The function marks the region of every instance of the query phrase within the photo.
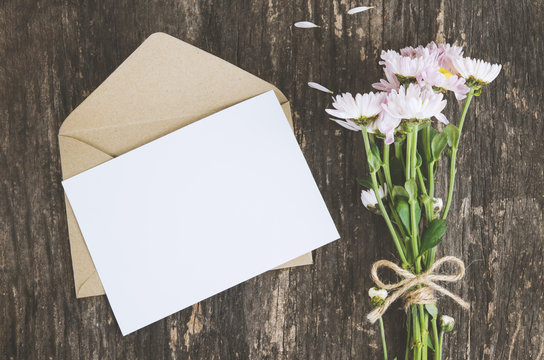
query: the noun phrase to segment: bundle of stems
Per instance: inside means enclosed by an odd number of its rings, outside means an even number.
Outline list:
[[[376,199],[379,212],[384,219],[390,232],[403,267],[417,274],[430,268],[435,261],[436,247],[447,230],[445,220],[451,206],[456,170],[456,160],[461,132],[474,91],[470,90],[466,98],[465,103],[458,125],[448,124],[441,133],[434,129],[430,121],[409,122],[404,125],[405,135],[394,141],[392,152],[391,145],[385,144],[380,149],[373,134],[368,133],[365,127],[361,128],[370,174],[370,178],[358,179],[362,185],[371,189]],[[435,304],[412,304],[407,314],[407,334],[405,360],[412,352],[412,359],[429,359],[429,348],[434,354],[434,359],[441,359],[443,338],[448,326],[438,326],[438,311]],[[446,204],[443,211],[435,199],[435,185],[437,170],[441,157],[445,152],[450,160],[448,189]],[[379,322],[385,359],[387,359],[387,351],[383,321],[380,317]],[[390,189],[386,197],[379,190],[385,188]]]
[[[393,240],[402,268],[386,260],[381,260],[374,264],[372,274],[374,282],[383,288],[369,290],[370,301],[377,308],[367,316],[371,322],[379,320],[385,360],[388,356],[382,315],[397,298],[405,295],[407,307],[407,334],[405,359],[426,360],[432,351],[435,360],[441,359],[444,333],[453,330],[454,319],[446,315],[439,316],[433,291],[445,293],[465,308],[469,304],[442,287],[429,282],[431,278],[443,281],[458,281],[464,273],[463,261],[452,256],[442,258],[435,263],[436,249],[446,232],[446,219],[452,204],[456,167],[456,161],[462,130],[471,101],[474,96],[479,96],[483,88],[498,76],[502,66],[463,56],[462,47],[431,42],[427,46],[407,47],[398,52],[391,50],[382,52],[380,64],[384,66],[385,78],[372,86],[381,92],[360,94],[343,93],[333,98],[333,109],[326,109],[332,120],[345,128],[362,134],[370,175],[357,181],[368,190],[362,190],[361,198],[365,207],[383,217]],[[449,157],[449,178],[445,203],[434,194],[438,167],[442,157]],[[466,99],[457,126],[449,122],[442,112],[446,105],[444,93],[453,93],[458,101]],[[377,267],[385,263],[405,279],[396,284],[385,284],[377,278]],[[460,269],[459,275],[433,275],[437,267],[447,261],[454,261]],[[333,93],[321,84],[309,83],[311,87],[329,93]],[[431,123],[433,118],[445,125],[441,131]],[[403,288],[388,296],[387,290],[396,289],[398,283]]]

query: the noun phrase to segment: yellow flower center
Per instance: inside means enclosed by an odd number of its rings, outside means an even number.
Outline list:
[[[454,75],[453,74],[447,70],[441,67],[439,70],[439,72],[445,75],[446,79],[447,79]]]

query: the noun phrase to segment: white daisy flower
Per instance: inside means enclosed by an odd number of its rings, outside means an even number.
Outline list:
[[[387,96],[387,102],[382,104],[383,109],[393,117],[403,119],[412,122],[420,122],[434,117],[446,125],[448,121],[441,111],[445,108],[447,101],[443,99],[443,94],[434,92],[431,88],[423,88],[416,84],[411,84],[406,88],[402,85],[398,91],[393,90]]]
[[[378,205],[378,201],[376,197],[373,189],[369,189],[371,190],[362,190],[361,195],[361,199],[363,204],[367,209],[376,213],[379,212]],[[378,190],[381,199],[385,198],[387,195],[387,187],[385,183],[384,185],[379,187]]]
[[[465,57],[463,58],[454,58],[452,61],[452,67],[454,72],[466,79],[467,85],[470,87],[480,87],[493,81],[497,77],[501,70],[502,66],[499,64],[491,64],[482,60]]]
[[[360,94],[356,94],[355,99],[351,93],[344,93],[333,98],[333,104],[334,109],[325,109],[328,114],[337,118],[346,120],[347,121],[334,120],[339,124],[351,130],[359,131],[361,130],[360,126],[367,126],[378,116],[382,109],[381,104],[384,100],[385,94],[369,92],[371,93]]]

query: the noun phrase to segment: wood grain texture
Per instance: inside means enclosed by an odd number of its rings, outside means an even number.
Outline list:
[[[455,197],[449,220],[449,231],[439,253],[460,256],[469,267],[465,280],[451,288],[473,304],[467,313],[445,298],[438,303],[441,309],[457,319],[456,331],[447,337],[447,359],[544,359],[544,244],[542,179],[544,170],[543,134],[544,6],[542,0],[374,1],[375,9],[349,17],[345,12],[359,2],[323,0],[291,1],[168,0],[66,1],[4,0],[0,5],[0,359],[374,359],[382,356],[377,328],[366,323],[364,317],[370,309],[365,292],[372,285],[368,273],[373,260],[394,258],[394,248],[382,220],[366,211],[359,203],[359,188],[354,179],[367,171],[362,161],[362,138],[329,122],[323,110],[330,102],[329,97],[306,87],[306,81],[317,81],[337,91],[370,91],[370,84],[382,76],[377,62],[381,50],[436,41],[455,41],[465,46],[468,54],[504,64],[504,71],[470,108],[460,151]],[[122,338],[105,297],[75,299],[60,170],[57,133],[63,119],[111,73],[147,36],[156,31],[165,31],[233,63],[277,85],[292,102],[297,138],[343,238],[315,252],[315,266],[266,273],[128,336]],[[399,305],[388,312],[385,319],[390,349],[400,356],[404,346],[403,314]],[[318,30],[293,29],[292,22],[309,19],[323,26]],[[457,119],[460,108],[452,99],[446,115]],[[446,176],[443,166],[440,181]]]

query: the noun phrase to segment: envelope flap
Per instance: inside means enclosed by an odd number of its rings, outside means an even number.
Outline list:
[[[59,135],[59,146],[62,159],[61,163],[63,179],[66,179],[78,174],[88,169],[112,159],[113,157],[100,149],[99,149],[80,140],[70,137],[71,136]]]
[[[124,62],[78,107],[69,116],[64,122],[59,132],[60,136],[68,136],[78,139],[114,156],[119,155],[138,144],[142,144],[161,136],[167,129],[171,131],[225,108],[269,90],[274,90],[281,104],[288,102],[285,96],[271,84],[217,57],[164,33],[154,33]],[[160,122],[165,125],[158,127],[152,123]]]

